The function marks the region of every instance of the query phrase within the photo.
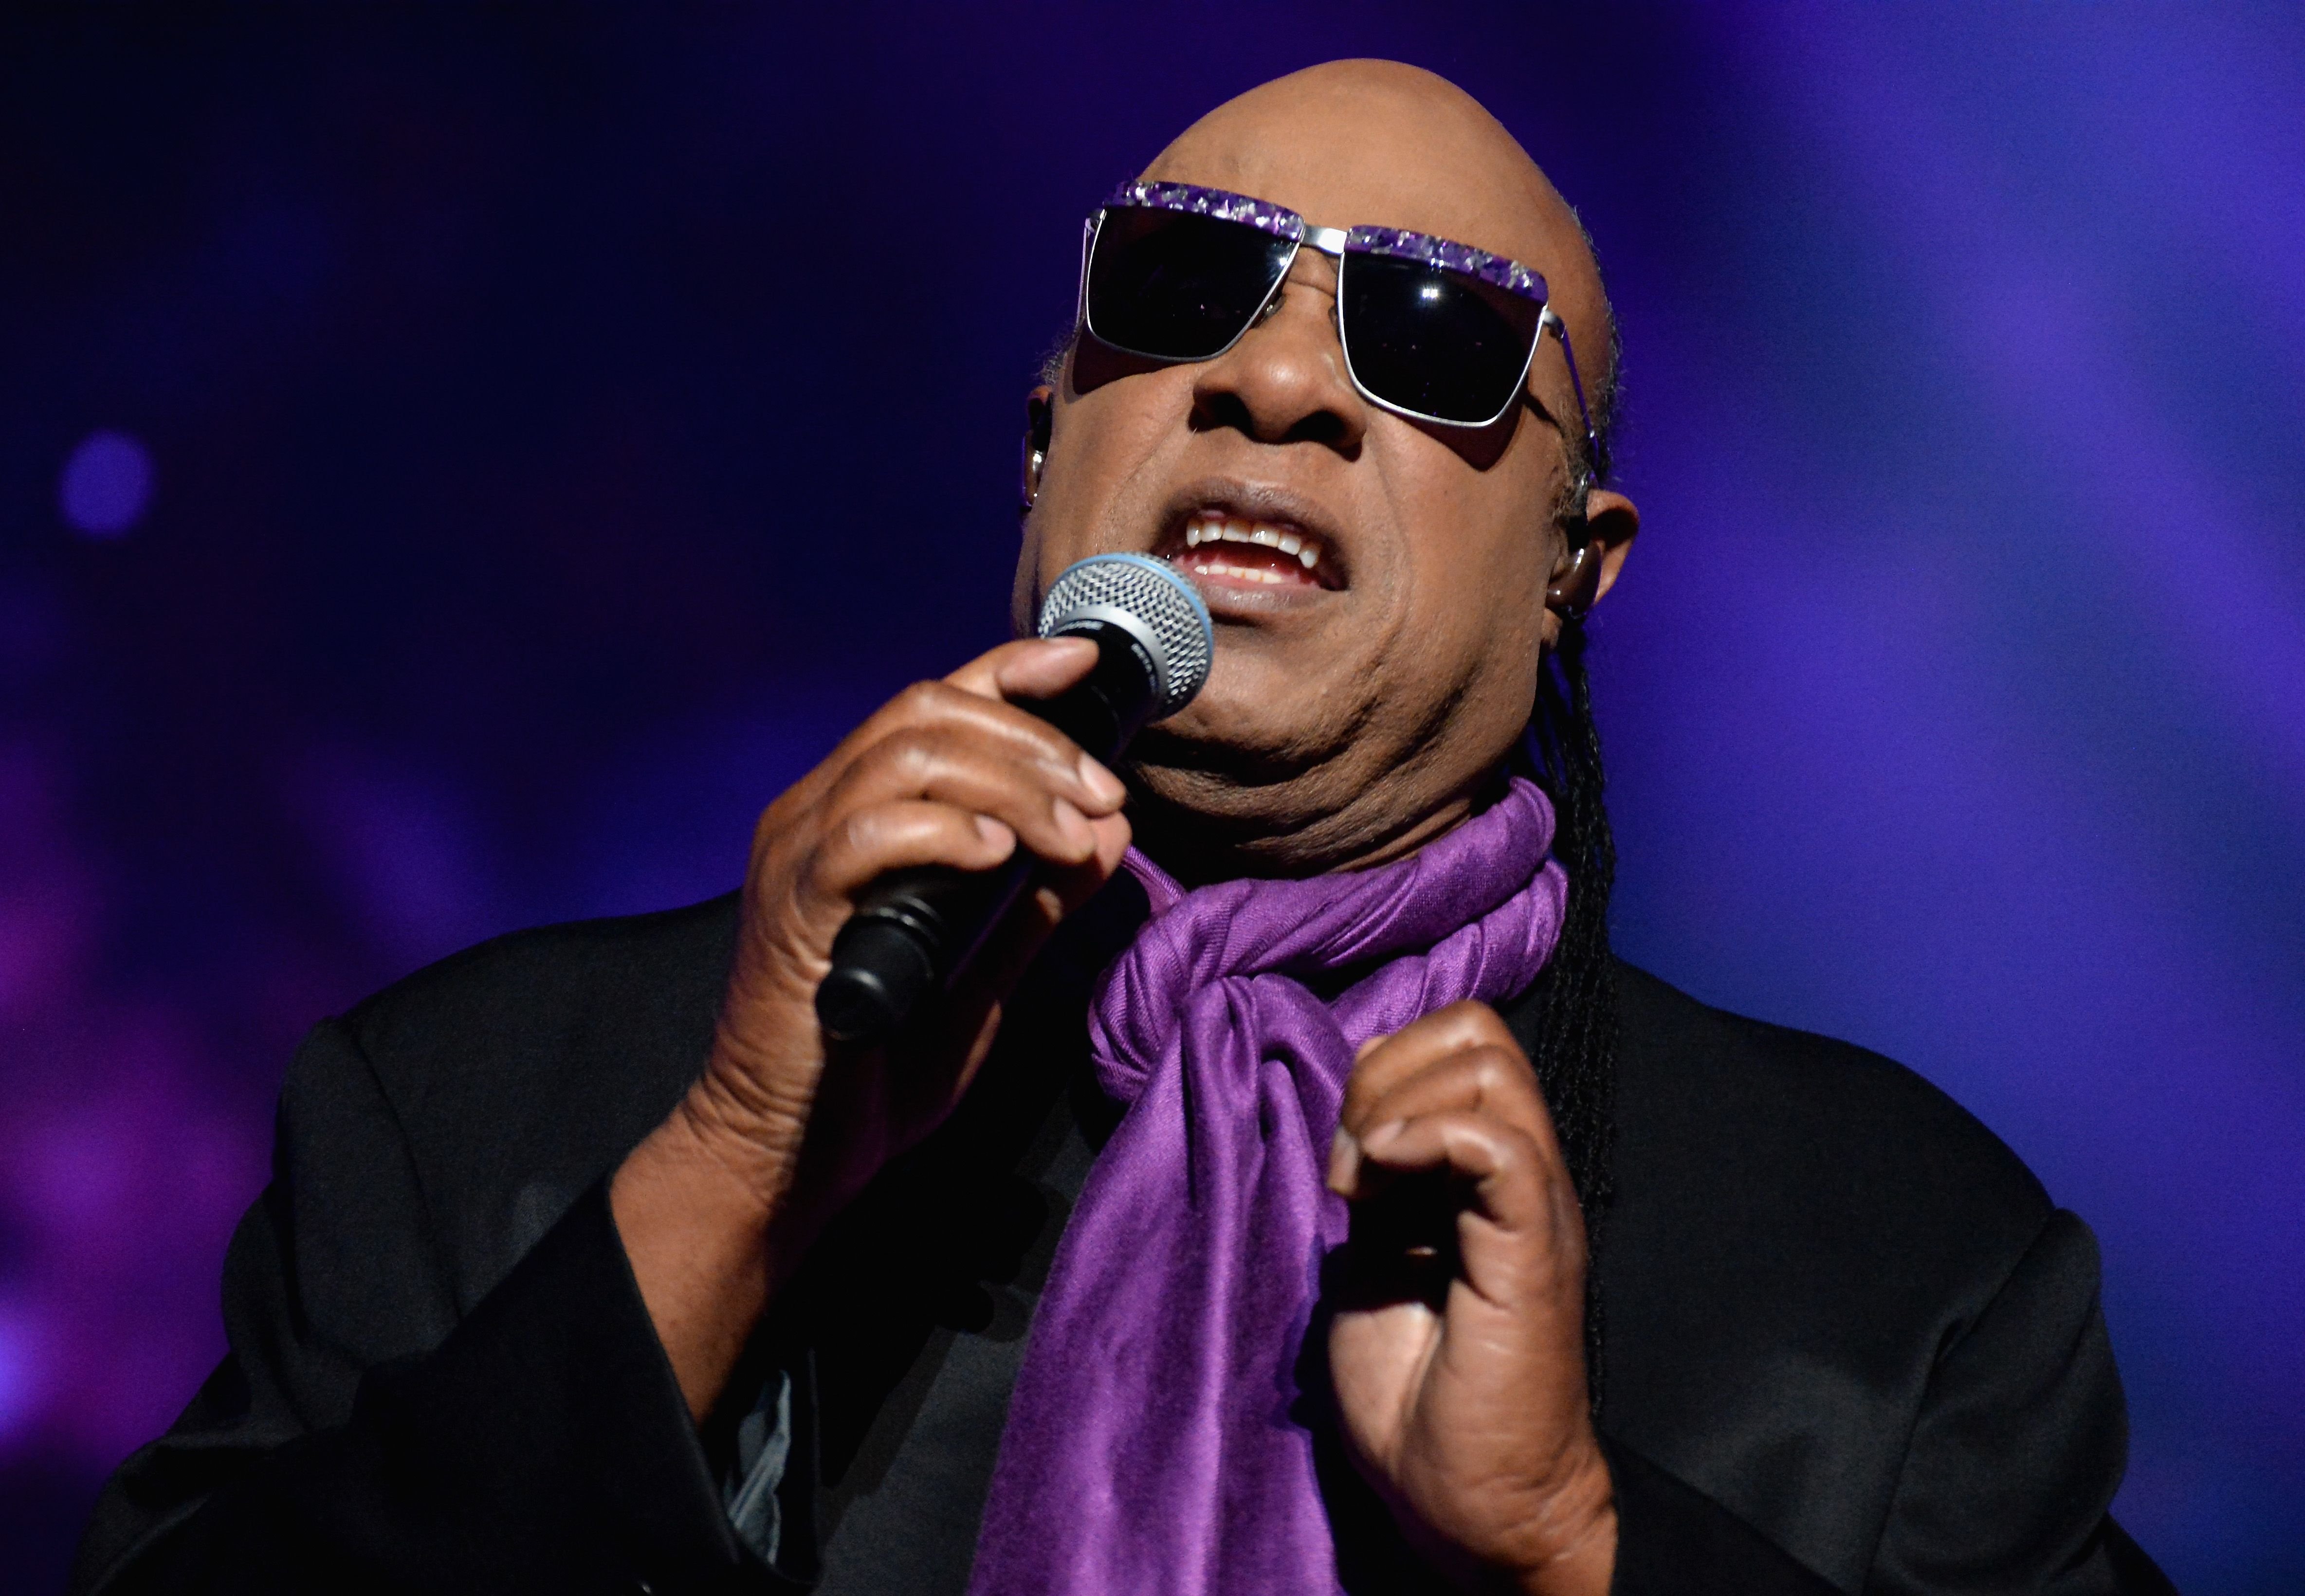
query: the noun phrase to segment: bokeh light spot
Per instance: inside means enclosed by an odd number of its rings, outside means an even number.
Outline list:
[[[149,454],[139,441],[123,433],[101,429],[89,436],[73,450],[64,464],[59,487],[59,505],[65,521],[81,531],[92,537],[109,538],[124,534],[141,518],[149,504],[153,476]]]

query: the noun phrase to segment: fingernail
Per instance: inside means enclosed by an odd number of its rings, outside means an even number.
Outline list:
[[[1003,823],[989,817],[979,814],[972,817],[974,827],[981,837],[989,843],[997,843],[1008,840],[1010,835],[1008,828]]]
[[[1068,841],[1083,846],[1093,847],[1094,834],[1087,820],[1077,807],[1062,796],[1052,799],[1052,811],[1058,828]]]
[[[1361,1153],[1359,1143],[1340,1125],[1333,1136],[1326,1184],[1330,1189],[1340,1195],[1349,1195],[1357,1181]]]
[[[1361,1138],[1361,1145],[1364,1150],[1372,1153],[1394,1142],[1405,1132],[1407,1123],[1401,1119],[1385,1123]]]
[[[1101,763],[1084,753],[1078,761],[1078,770],[1081,781],[1092,797],[1100,803],[1117,806],[1126,797],[1127,790],[1124,784]]]

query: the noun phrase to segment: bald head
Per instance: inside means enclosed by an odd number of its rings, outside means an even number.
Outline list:
[[[1287,205],[1317,225],[1378,225],[1408,229],[1475,245],[1534,267],[1546,278],[1553,310],[1566,320],[1600,415],[1612,382],[1613,326],[1596,262],[1574,211],[1510,132],[1467,92],[1430,71],[1396,62],[1356,58],[1323,64],[1272,81],[1222,104],[1196,121],[1156,157],[1143,176],[1223,189]]]

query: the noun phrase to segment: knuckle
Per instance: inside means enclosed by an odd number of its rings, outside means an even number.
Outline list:
[[[944,708],[948,695],[956,691],[945,683],[931,680],[921,680],[909,684],[891,700],[891,708],[908,718],[923,718],[937,714]]]
[[[860,779],[874,777],[900,785],[905,790],[920,791],[940,774],[945,761],[942,741],[932,729],[914,725],[898,729],[877,743],[867,757],[870,768],[860,774]]]
[[[902,766],[915,762],[932,754],[940,739],[935,727],[914,722],[897,728],[877,744],[874,752],[881,759]]]
[[[1480,1139],[1485,1142],[1488,1155],[1497,1173],[1508,1176],[1516,1176],[1532,1164],[1534,1149],[1524,1135],[1515,1128],[1483,1122],[1479,1131]]]
[[[842,817],[830,840],[841,853],[868,855],[885,836],[887,828],[884,815],[878,808],[869,808],[851,811]]]
[[[1482,1101],[1490,1102],[1510,1090],[1510,1076],[1493,1054],[1484,1051],[1467,1057],[1466,1068]]]
[[[838,837],[827,836],[798,860],[787,875],[786,891],[779,895],[786,907],[801,910],[802,906],[836,896],[833,885],[834,867],[841,844]]]
[[[1474,1056],[1474,1066],[1479,1082],[1484,1091],[1523,1097],[1534,1082],[1533,1074],[1526,1062],[1517,1054],[1491,1045],[1479,1049]]]
[[[820,896],[836,896],[846,890],[860,871],[870,868],[877,855],[886,853],[897,837],[897,818],[881,806],[855,810],[842,816],[828,831],[808,857],[809,882],[812,892]]]

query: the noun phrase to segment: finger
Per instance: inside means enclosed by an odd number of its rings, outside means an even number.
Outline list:
[[[846,911],[855,895],[887,870],[935,864],[967,870],[988,870],[1011,856],[1016,845],[1016,833],[997,820],[949,803],[914,799],[895,801],[861,808],[848,813],[812,853],[804,871],[803,892],[812,906]]]
[[[1008,700],[1051,697],[1088,675],[1099,655],[1096,644],[1083,637],[1021,640],[1000,645],[957,669],[943,679],[949,684],[979,696]]]
[[[1340,1126],[1356,1138],[1391,1124],[1441,1112],[1463,1111],[1495,1116],[1527,1134],[1549,1156],[1557,1156],[1557,1141],[1533,1071],[1518,1052],[1484,1044],[1445,1056],[1352,1105],[1352,1113]]]
[[[1130,823],[1124,814],[1114,814],[1089,821],[1094,846],[1090,857],[1071,865],[1048,865],[1042,873],[1042,880],[1056,893],[1063,913],[1069,914],[1096,895],[1118,870],[1133,837]]]
[[[1500,1048],[1519,1056],[1519,1045],[1500,1016],[1485,1004],[1467,1000],[1427,1014],[1388,1037],[1373,1040],[1362,1046],[1348,1084],[1341,1116],[1344,1124],[1357,1125],[1365,1104],[1442,1057],[1476,1048]]]
[[[974,692],[989,692],[1011,704],[1054,698],[1086,677],[1100,655],[1095,644],[1081,637],[1026,641],[995,649],[948,678],[948,682]],[[1126,795],[1125,785],[1104,765],[1083,751],[1078,759],[1084,781],[1116,809]]]
[[[1530,1136],[1548,1156],[1558,1158],[1557,1142],[1532,1069],[1519,1052],[1488,1045],[1476,1045],[1410,1065],[1405,1075],[1398,1069],[1369,1074],[1382,1083],[1348,1093],[1331,1149],[1327,1184],[1344,1195],[1356,1190],[1363,1138],[1378,1129],[1423,1116],[1451,1111],[1492,1115]]]
[[[966,691],[948,682],[915,683],[875,716],[883,737],[916,726],[944,726],[964,728],[970,736],[982,737],[1075,777],[1080,784],[1084,807],[1094,813],[1110,812],[1126,798],[1126,788],[1100,762],[1087,757],[1069,737],[1025,707]]]
[[[856,764],[889,741],[929,727],[952,728],[989,749],[1004,749],[1017,759],[1041,764],[1069,785],[1068,798],[1087,815],[1113,812],[1126,798],[1126,789],[1110,772],[1089,758],[1059,730],[1020,708],[946,682],[916,682],[874,712],[806,776],[770,806],[759,828],[763,839],[787,833],[802,814],[821,803]]]
[[[1491,1117],[1462,1112],[1445,1112],[1383,1127],[1363,1142],[1364,1173],[1372,1167],[1398,1176],[1444,1170],[1465,1182],[1480,1213],[1510,1229],[1530,1230],[1551,1219],[1547,1164],[1526,1133]]]
[[[1098,839],[1084,804],[1088,802],[1072,764],[1053,767],[1033,757],[1030,750],[991,742],[948,724],[907,729],[885,739],[855,760],[822,800],[816,827],[829,834],[854,810],[906,799],[927,798],[982,813],[1012,828],[1034,854],[1059,865],[1076,864],[1093,853]]]
[[[1084,639],[1025,640],[1002,645],[965,666],[940,683],[918,683],[885,704],[842,740],[828,756],[768,806],[757,829],[756,843],[788,828],[794,818],[814,805],[862,752],[893,732],[932,714],[945,696],[957,695],[982,702],[1003,700],[1002,680],[1014,681],[1019,696],[1045,696],[1050,692],[1059,692],[1092,668],[1097,651]],[[1101,792],[1118,785],[1084,770],[1084,780]]]
[[[1407,1269],[1422,1275],[1437,1267],[1493,1303],[1527,1303],[1536,1293],[1561,1302],[1577,1297],[1586,1256],[1582,1216],[1564,1173],[1549,1168],[1524,1134],[1492,1117],[1446,1112],[1410,1121],[1372,1139],[1354,1201],[1352,1235],[1366,1269]]]

